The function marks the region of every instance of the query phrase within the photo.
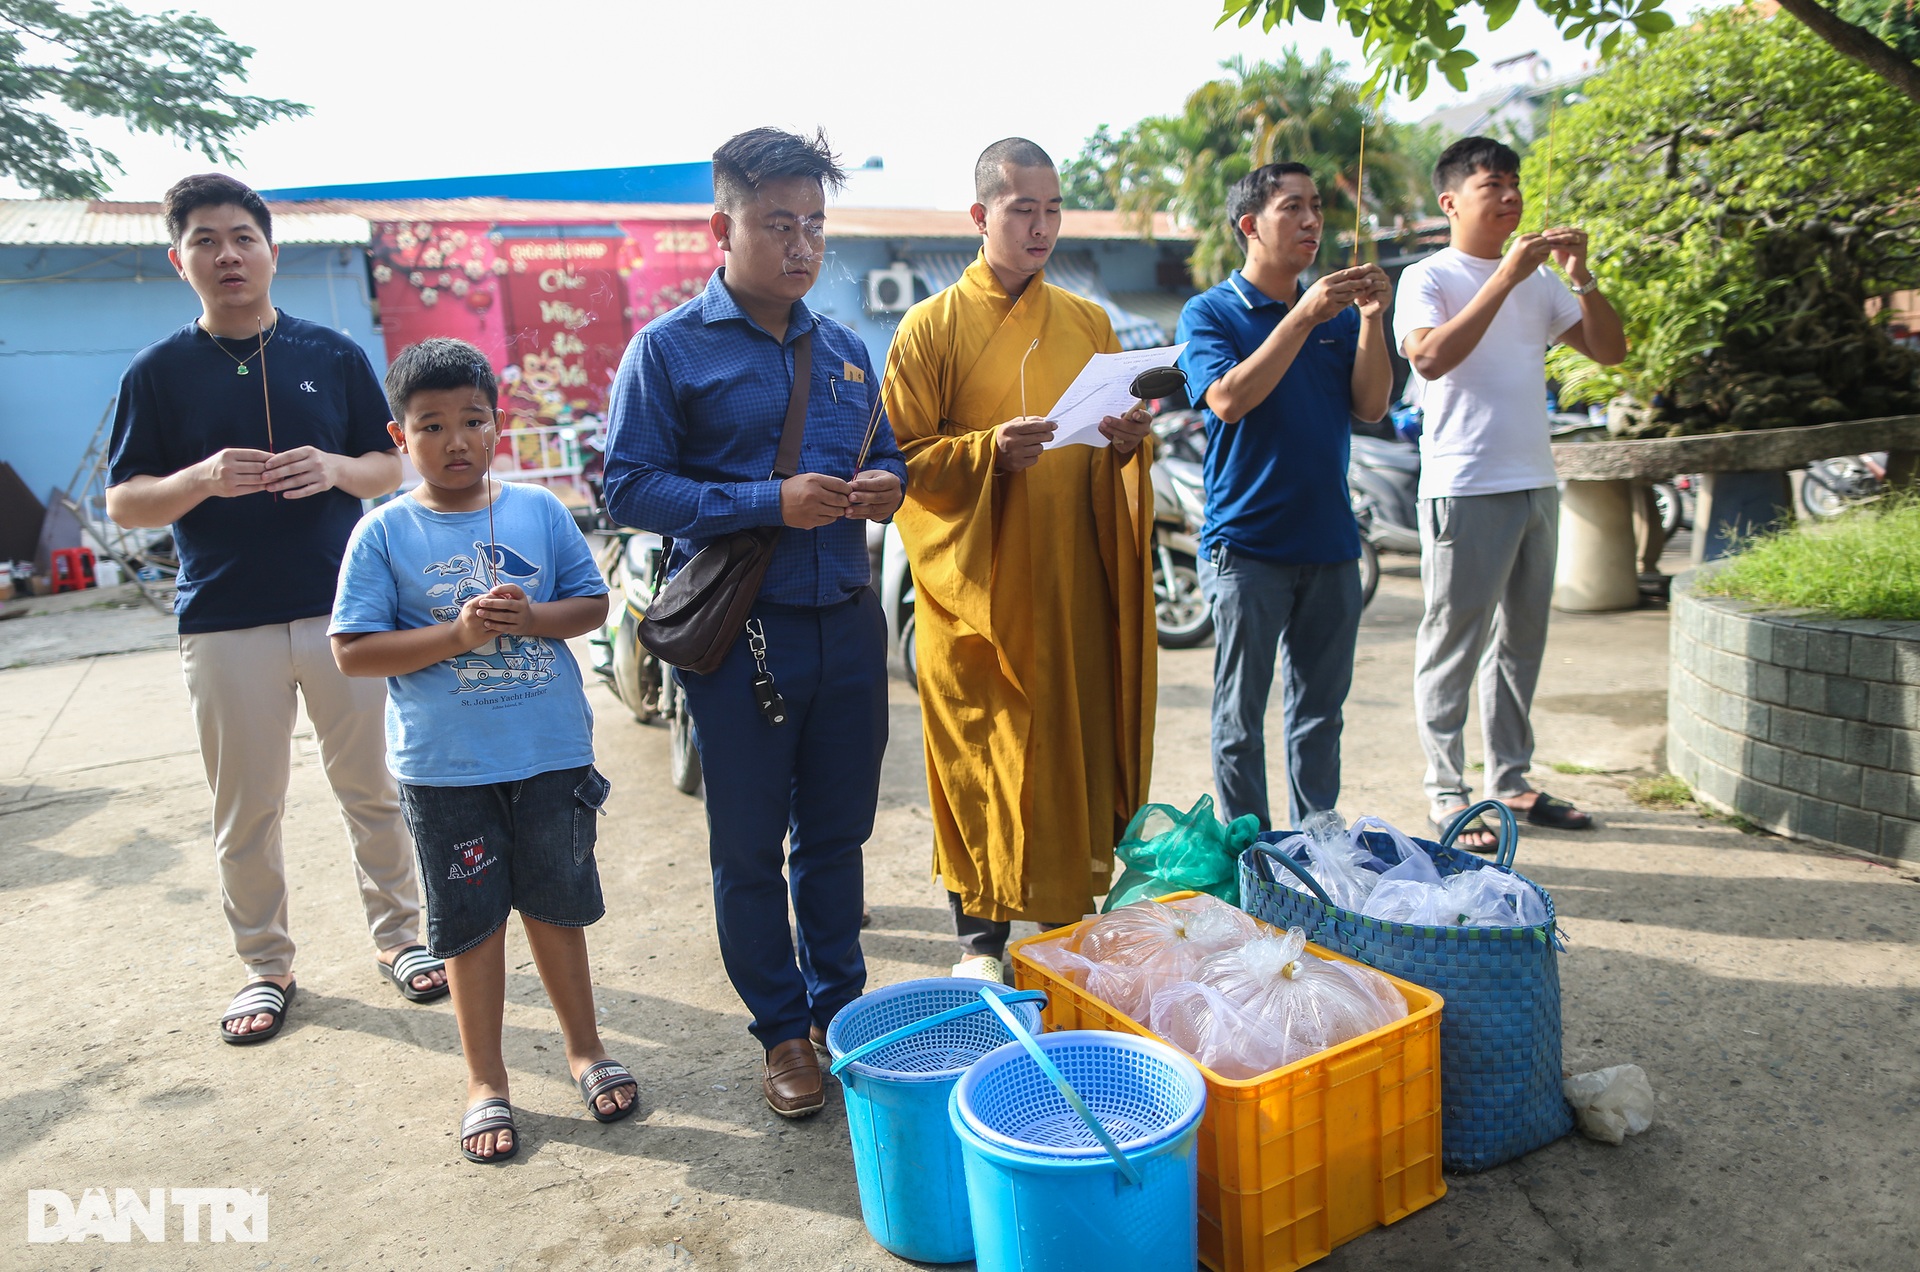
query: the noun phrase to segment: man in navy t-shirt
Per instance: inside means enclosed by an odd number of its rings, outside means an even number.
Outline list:
[[[1375,421],[1387,412],[1392,377],[1382,319],[1391,285],[1377,265],[1333,271],[1302,291],[1299,280],[1319,252],[1324,222],[1319,194],[1306,167],[1285,162],[1257,168],[1233,186],[1227,207],[1233,230],[1247,256],[1243,267],[1184,306],[1177,337],[1188,344],[1181,360],[1194,400],[1204,406],[1206,516],[1198,574],[1215,616],[1216,639],[1211,756],[1221,809],[1228,818],[1251,814],[1270,829],[1263,723],[1278,650],[1283,658],[1290,815],[1293,822],[1337,804],[1342,707],[1350,682],[1362,600],[1357,563],[1362,547],[1348,497],[1349,415]]]
[[[122,379],[112,439],[107,496],[109,515],[126,527],[173,527],[180,560],[177,607],[182,659],[214,805],[213,827],[225,912],[249,977],[220,1022],[225,1042],[263,1042],[281,1030],[294,987],[280,827],[288,782],[296,693],[304,697],[328,778],[345,814],[364,908],[382,972],[406,997],[421,1002],[446,994],[444,969],[418,942],[420,910],[411,844],[385,762],[382,682],[349,679],[335,666],[326,630],[343,551],[366,499],[393,491],[401,477],[382,390],[364,351],[340,332],[279,313],[269,295],[277,259],[269,211],[251,188],[221,174],[186,177],[165,195],[170,260],[202,301],[198,319],[138,353]]]

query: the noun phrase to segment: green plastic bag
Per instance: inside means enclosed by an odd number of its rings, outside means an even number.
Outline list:
[[[1203,794],[1186,814],[1168,805],[1147,804],[1136,813],[1115,853],[1127,868],[1108,892],[1103,913],[1142,899],[1186,890],[1208,893],[1232,905],[1239,905],[1238,857],[1259,834],[1258,819],[1249,813],[1226,826],[1216,818],[1212,798]],[[1158,828],[1156,819],[1168,824]]]

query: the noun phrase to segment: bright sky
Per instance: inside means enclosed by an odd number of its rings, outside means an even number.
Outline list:
[[[214,20],[231,38],[255,48],[247,92],[306,102],[311,116],[266,127],[241,139],[242,178],[261,188],[702,160],[731,133],[765,123],[798,129],[820,124],[851,165],[881,155],[886,173],[858,176],[847,198],[868,205],[963,207],[970,201],[971,163],[983,145],[1010,134],[1029,136],[1063,161],[1102,123],[1122,128],[1149,114],[1171,113],[1231,55],[1276,57],[1291,43],[1311,55],[1324,47],[1358,67],[1358,42],[1333,24],[1214,29],[1219,0],[1106,0],[1068,5],[1051,0],[959,6],[880,0],[820,0],[807,4],[730,0],[711,5],[552,0],[533,5],[482,0],[422,8],[378,0],[331,0],[323,5],[263,4],[256,0],[126,0],[138,12],[188,7]],[[153,201],[178,176],[212,166],[195,153],[93,121],[86,135],[119,155],[128,172],[114,184],[114,197]],[[1502,31],[1468,37],[1483,63],[1538,49],[1560,74],[1580,68],[1593,54],[1561,39],[1536,9],[1527,4]],[[1391,103],[1396,117],[1417,117],[1459,98],[1441,83],[1416,104]]]

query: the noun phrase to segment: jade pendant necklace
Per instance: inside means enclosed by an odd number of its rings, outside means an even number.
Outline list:
[[[247,363],[257,356],[261,356],[264,364],[264,348],[266,343],[270,343],[277,331],[277,321],[275,328],[267,331],[264,338],[256,349],[244,358],[235,355],[210,331],[196,324],[220,350],[236,362],[236,375],[245,376],[251,374]]]

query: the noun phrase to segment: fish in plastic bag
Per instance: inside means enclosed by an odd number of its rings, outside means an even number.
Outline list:
[[[1154,1033],[1220,1076],[1233,1080],[1248,1080],[1289,1063],[1287,1039],[1264,1020],[1211,986],[1183,980],[1160,990],[1152,997],[1149,1025]]]
[[[1172,902],[1139,901],[1084,924],[1073,941],[1038,942],[1022,947],[1026,955],[1137,1022],[1147,1024],[1155,992],[1188,977],[1203,957],[1259,937],[1262,931],[1258,922],[1237,908],[1204,893]]]
[[[1263,937],[1204,959],[1192,975],[1195,983],[1215,989],[1279,1032],[1285,1043],[1281,1063],[1288,1063],[1348,1041],[1407,1017],[1407,1002],[1383,975],[1360,965],[1324,959],[1306,952],[1305,932],[1295,927],[1282,936]]]
[[[1310,815],[1301,822],[1299,832],[1277,843],[1272,850],[1292,856],[1304,864],[1335,906],[1359,912],[1381,878],[1374,870],[1372,853],[1357,845],[1336,812],[1325,811]],[[1311,893],[1306,884],[1288,872],[1281,872],[1280,883],[1297,891]]]
[[[1434,884],[1410,878],[1384,878],[1360,909],[1361,914],[1386,922],[1452,927],[1533,926],[1547,922],[1546,906],[1535,888],[1510,873],[1494,868],[1461,871]]]

